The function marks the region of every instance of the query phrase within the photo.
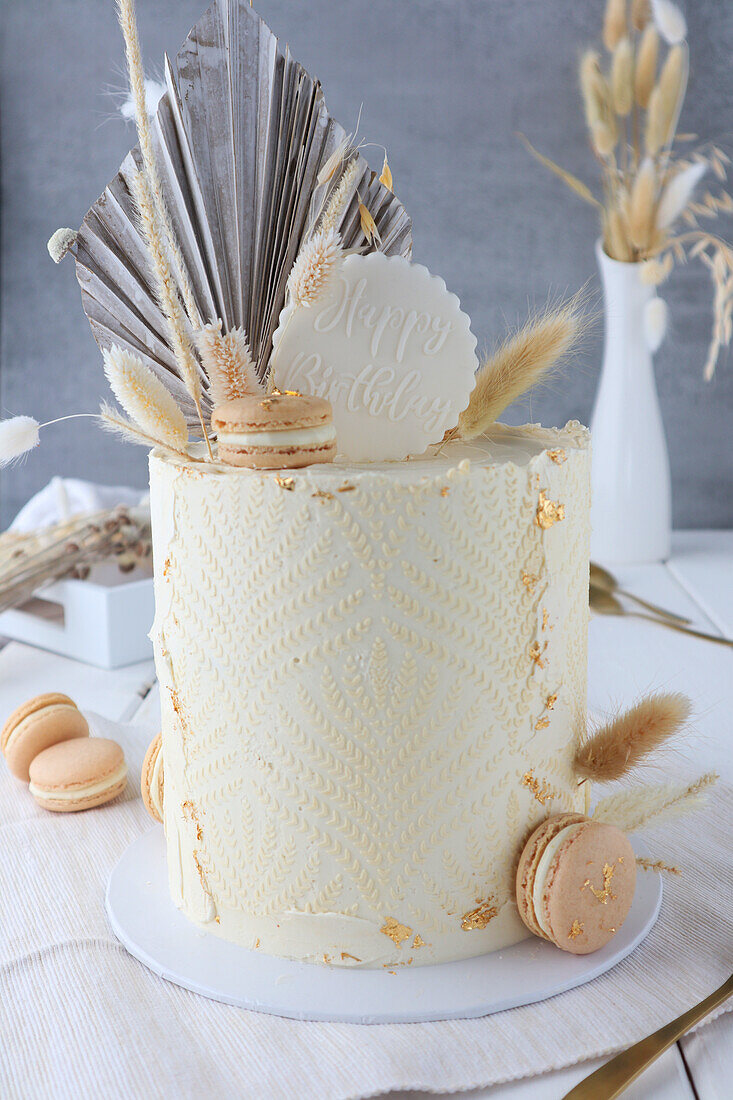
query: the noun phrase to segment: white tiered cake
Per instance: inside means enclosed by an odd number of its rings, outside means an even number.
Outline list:
[[[157,613],[153,634],[162,701],[166,836],[172,897],[188,918],[219,936],[269,954],[333,965],[376,967],[443,962],[499,949],[527,936],[514,902],[513,874],[524,838],[550,809],[582,809],[583,800],[570,761],[585,728],[590,455],[588,433],[574,422],[562,430],[494,427],[484,440],[447,444],[429,457],[397,463],[318,465],[290,473],[233,469],[154,453],[150,463]]]

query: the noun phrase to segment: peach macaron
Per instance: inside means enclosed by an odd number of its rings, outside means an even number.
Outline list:
[[[5,756],[9,769],[14,776],[28,783],[30,765],[36,756],[51,746],[72,740],[89,737],[88,723],[71,698],[61,693],[46,693],[33,698],[12,712],[0,732],[0,748]]]
[[[606,945],[621,927],[629,913],[634,897],[636,878],[635,854],[626,835],[614,826],[594,821],[579,814],[565,813],[550,817],[533,832],[523,850],[517,870],[516,893],[520,916],[529,930],[565,951],[575,954],[589,954]]]
[[[163,822],[163,805],[164,779],[162,749],[162,736],[160,732],[149,745],[144,759],[141,776],[141,791],[143,802],[147,811],[153,819],[159,822]]]
[[[259,469],[291,469],[332,461],[336,453],[336,438],[331,405],[327,400],[314,396],[276,392],[269,396],[242,397],[220,404],[213,409],[211,421],[212,428],[217,434],[219,460],[224,464]]]
[[[30,766],[30,792],[40,807],[57,812],[73,812],[99,806],[112,800],[124,791],[127,783],[127,768],[122,748],[114,741],[102,737],[71,740],[52,745],[34,758]]]

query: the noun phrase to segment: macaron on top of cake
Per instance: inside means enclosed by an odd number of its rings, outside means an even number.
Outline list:
[[[588,954],[606,945],[621,927],[629,912],[635,892],[636,872],[635,854],[626,835],[612,825],[593,821],[578,814],[567,813],[553,816],[541,824],[530,837],[520,857],[516,879],[517,902],[521,918],[533,933],[552,942],[564,951],[576,954]]]
[[[122,748],[113,740],[101,738],[71,740],[53,745],[36,756],[31,763],[29,790],[40,807],[57,812],[70,812],[88,809],[108,802],[123,792],[127,782],[127,768]]]
[[[313,464],[333,461],[336,453],[336,437],[330,402],[315,396],[276,392],[269,396],[249,396],[235,399],[216,406],[212,412],[211,425],[217,435],[219,460],[225,464],[260,469],[298,468]]]
[[[31,763],[36,756],[49,747],[58,743],[89,736],[88,723],[71,698],[61,693],[46,693],[34,697],[11,713],[0,732],[0,748],[5,756],[9,769],[14,776],[27,782]]]

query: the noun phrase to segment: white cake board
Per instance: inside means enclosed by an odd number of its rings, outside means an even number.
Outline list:
[[[113,931],[130,953],[159,976],[211,999],[262,1012],[300,1020],[369,1023],[423,1022],[476,1017],[543,1000],[585,983],[612,968],[638,946],[656,922],[663,892],[659,875],[639,874],[633,907],[623,927],[605,948],[588,956],[574,956],[534,937],[503,951],[450,963],[410,968],[368,970],[324,967],[276,958],[232,944],[200,930],[183,916],[169,897],[163,828],[154,827],[128,847],[109,878],[105,904]],[[642,846],[634,843],[637,854],[646,854]]]

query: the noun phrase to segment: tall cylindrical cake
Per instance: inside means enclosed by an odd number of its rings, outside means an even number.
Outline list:
[[[270,954],[321,963],[374,967],[441,962],[495,950],[525,938],[514,902],[513,875],[524,838],[550,810],[581,809],[584,802],[570,763],[586,722],[586,661],[590,459],[588,433],[574,422],[562,430],[496,428],[478,443],[446,445],[430,457],[390,464],[322,465],[282,474],[181,461],[153,453],[150,466],[157,608],[153,636],[162,697],[165,826],[172,897],[190,920],[229,940]]]

